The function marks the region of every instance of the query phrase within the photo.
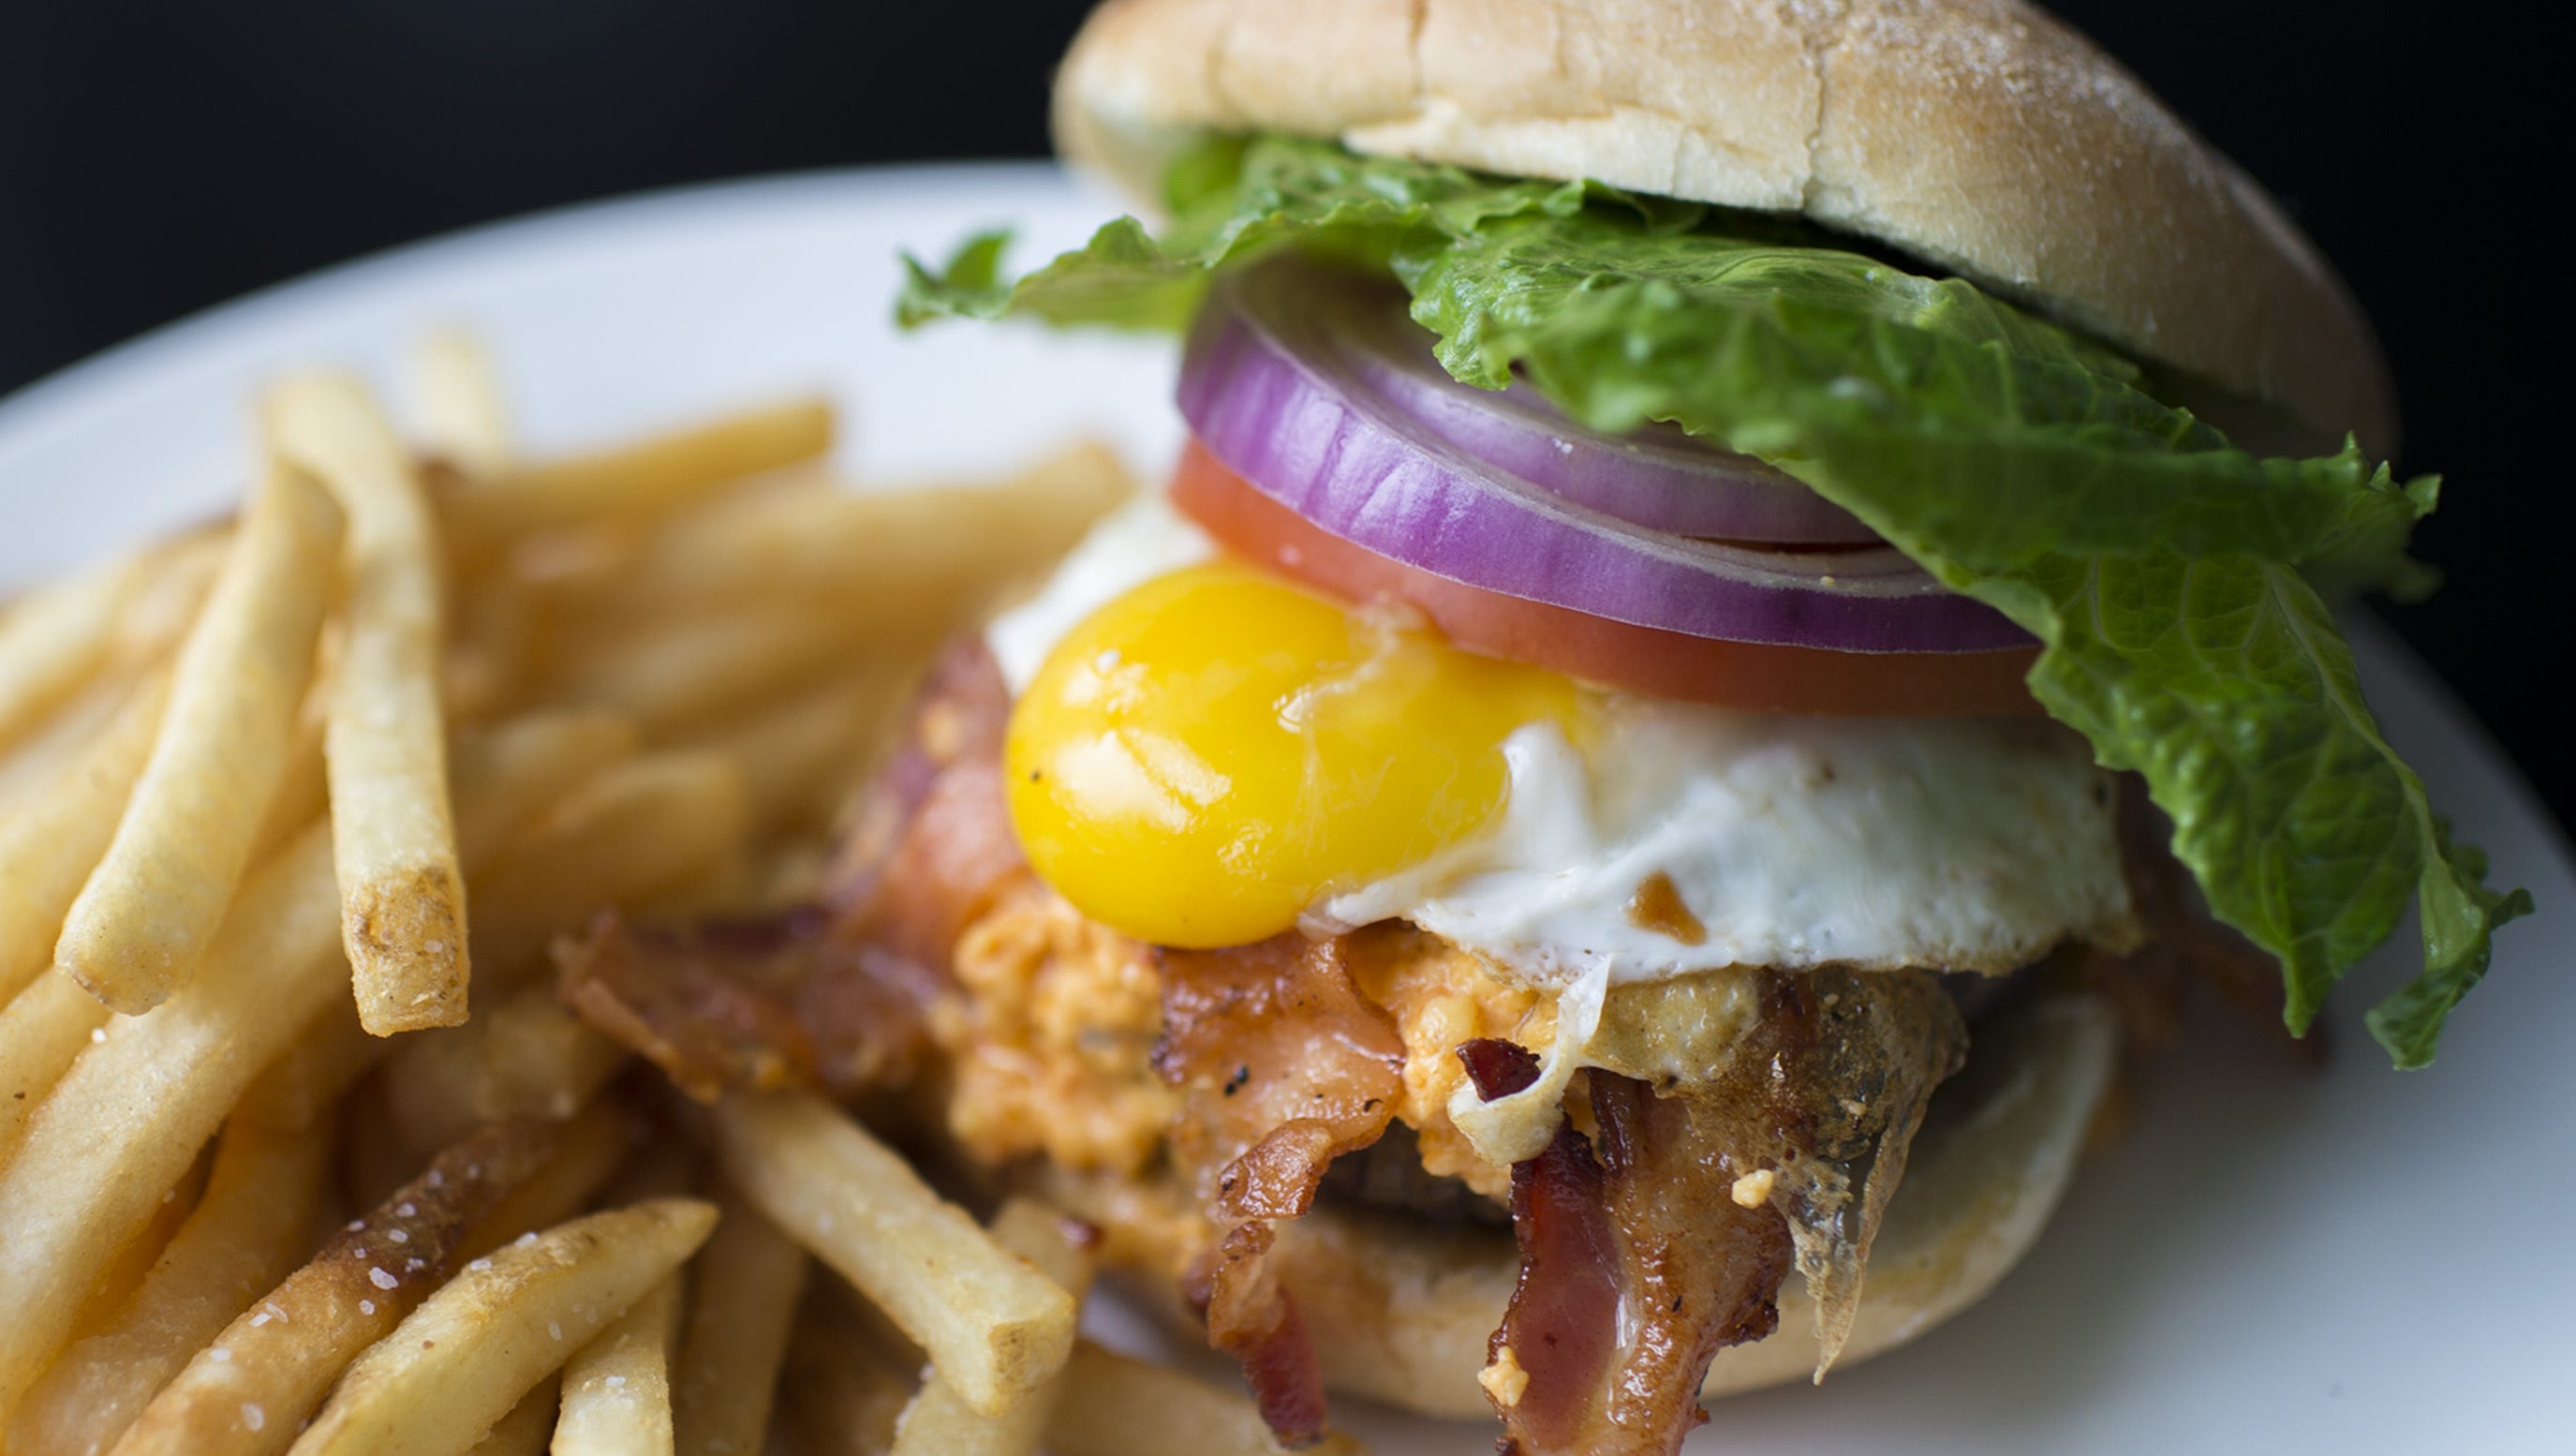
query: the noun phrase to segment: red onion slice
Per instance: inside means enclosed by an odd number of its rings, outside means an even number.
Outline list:
[[[1377,304],[1368,294],[1306,262],[1282,258],[1221,278],[1200,315],[1184,353],[1179,408],[1209,452],[1251,485],[1326,531],[1394,560],[1465,584],[1623,622],[1713,639],[1860,652],[1973,652],[2027,646],[2028,636],[1983,604],[1948,591],[1890,546],[1818,551],[1761,550],[1647,530],[1560,497],[1466,452],[1400,408],[1327,342],[1340,320]]]
[[[1727,451],[1659,422],[1622,435],[1593,431],[1571,420],[1524,381],[1493,392],[1460,384],[1437,363],[1429,333],[1410,320],[1402,293],[1388,289],[1327,314],[1307,311],[1301,290],[1346,285],[1343,279],[1318,279],[1311,268],[1277,267],[1253,270],[1242,286],[1264,293],[1247,304],[1256,317],[1286,321],[1280,336],[1310,360],[1324,361],[1359,378],[1396,415],[1488,466],[1505,471],[1565,500],[1640,527],[1682,536],[1746,543],[1822,546],[1882,544],[1866,525],[1788,474],[1754,457]]]

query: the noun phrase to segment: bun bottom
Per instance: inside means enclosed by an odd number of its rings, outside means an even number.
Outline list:
[[[2113,1010],[2094,997],[2044,998],[2000,1015],[1978,1032],[1966,1070],[1937,1093],[1874,1246],[1854,1330],[1837,1363],[1845,1366],[1906,1343],[1982,1298],[2033,1245],[2071,1179],[2119,1060],[2120,1028]],[[1430,1416],[1476,1419],[1491,1409],[1476,1379],[1517,1278],[1517,1252],[1510,1234],[1327,1205],[1281,1228],[1271,1265],[1293,1297],[1318,1350],[1328,1388]],[[1720,1352],[1701,1392],[1708,1399],[1808,1377],[1817,1363],[1813,1307],[1795,1276],[1782,1289],[1780,1328],[1768,1339]],[[1147,1306],[1176,1324],[1194,1325],[1168,1277],[1129,1280]]]

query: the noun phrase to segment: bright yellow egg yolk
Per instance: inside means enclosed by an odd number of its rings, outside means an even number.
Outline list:
[[[1583,714],[1583,691],[1556,673],[1470,654],[1380,611],[1355,609],[1232,562],[1187,568],[1141,585],[1097,611],[1059,642],[1015,707],[1006,742],[1010,817],[1035,871],[1091,918],[1152,943],[1198,948],[1247,943],[1284,931],[1322,894],[1356,887],[1415,865],[1492,823],[1509,793],[1502,743],[1518,727],[1546,720],[1575,734]]]

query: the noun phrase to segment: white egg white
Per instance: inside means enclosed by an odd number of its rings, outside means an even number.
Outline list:
[[[2068,938],[2123,945],[2136,934],[2116,837],[2113,784],[2075,734],[2038,720],[1819,717],[1750,713],[1614,693],[1581,750],[1552,724],[1530,724],[1506,740],[1509,803],[1493,827],[1399,874],[1320,897],[1302,920],[1317,935],[1400,918],[1473,951],[1526,981],[1553,986],[1645,981],[1729,966],[1923,968],[2010,972]],[[1055,642],[1124,589],[1215,554],[1213,541],[1150,493],[1105,520],[1033,599],[996,620],[987,635],[1014,693],[1024,688]],[[1660,875],[1688,916],[1637,913],[1640,890]]]

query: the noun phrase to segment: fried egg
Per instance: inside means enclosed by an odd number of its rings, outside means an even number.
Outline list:
[[[1105,521],[1032,600],[995,621],[987,636],[1017,700],[1005,750],[1013,823],[1033,868],[1087,915],[1144,941],[1183,946],[1236,945],[1298,928],[1320,936],[1391,918],[1413,922],[1536,986],[1616,985],[1732,966],[1922,968],[2009,972],[2071,937],[2120,945],[2136,933],[2115,834],[2113,786],[2077,736],[2045,721],[1991,719],[1831,718],[1745,712],[1616,692],[1457,649],[1401,609],[1342,603],[1227,558],[1159,496],[1147,494]]]

